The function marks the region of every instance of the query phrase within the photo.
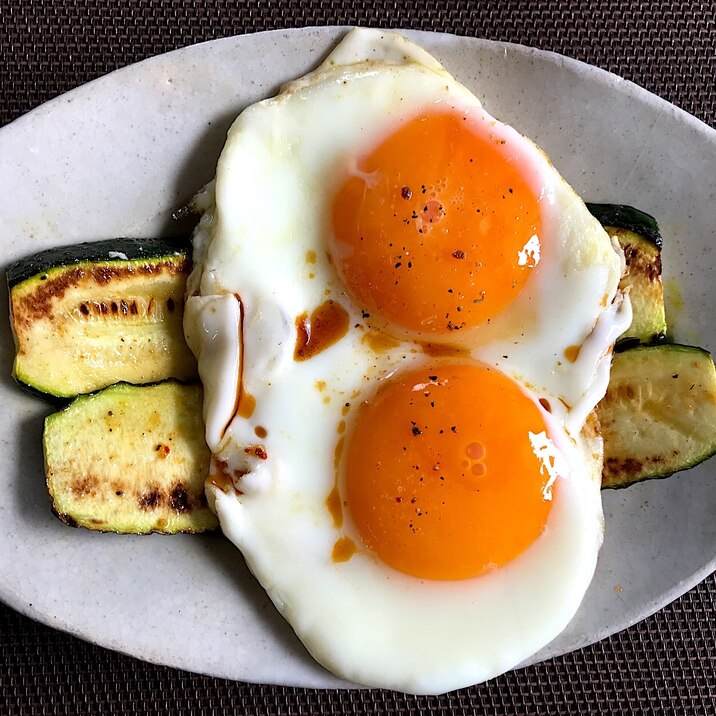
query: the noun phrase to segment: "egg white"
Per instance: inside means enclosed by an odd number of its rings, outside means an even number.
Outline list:
[[[189,282],[185,329],[204,379],[207,443],[241,492],[208,485],[207,493],[225,534],[241,549],[252,571],[316,659],[339,675],[356,682],[417,693],[436,693],[482,681],[515,666],[554,638],[572,618],[592,577],[602,534],[599,488],[600,442],[580,435],[586,416],[601,396],[610,345],[629,319],[628,303],[616,295],[622,264],[608,237],[537,147],[485,113],[477,99],[449,75],[432,57],[397,34],[355,29],[314,73],[286,86],[278,96],[245,109],[232,128],[217,168],[216,182],[204,198],[206,209],[195,238],[195,270]],[[363,549],[346,562],[332,562],[331,553],[338,537],[353,533],[349,519],[338,529],[325,503],[336,475],[335,452],[345,420],[349,424],[354,407],[395,371],[431,363],[419,345],[409,340],[377,352],[364,338],[373,327],[347,295],[326,252],[330,198],[352,155],[371,147],[391,127],[427,108],[451,106],[489,124],[497,137],[507,137],[520,154],[527,175],[540,192],[547,241],[535,274],[517,300],[490,325],[455,338],[477,360],[495,366],[550,402],[549,437],[567,465],[543,535],[519,558],[483,577],[453,582],[418,580],[391,570]],[[350,330],[340,341],[307,361],[295,361],[296,317],[331,298],[348,310]],[[235,415],[240,387],[257,400],[249,418]],[[567,347],[583,346],[575,362],[564,359]]]

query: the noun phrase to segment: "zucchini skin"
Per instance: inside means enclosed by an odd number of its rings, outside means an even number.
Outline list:
[[[178,253],[191,255],[191,239],[187,235],[173,238],[117,238],[88,242],[48,249],[18,260],[8,266],[6,270],[8,288],[11,289],[18,284],[36,275],[57,267],[83,263],[120,261],[125,259],[117,255],[121,253],[129,260],[139,260],[157,258]]]
[[[614,353],[621,353],[640,346],[645,346],[647,347],[668,344],[668,338],[665,332],[660,332],[652,335],[646,340],[642,340],[638,337],[628,336],[618,339],[614,345]]]
[[[585,202],[587,209],[604,226],[612,226],[629,230],[639,234],[650,241],[658,248],[662,249],[662,237],[656,219],[647,213],[628,205]]]

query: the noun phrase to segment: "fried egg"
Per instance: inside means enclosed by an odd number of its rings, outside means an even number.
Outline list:
[[[575,613],[593,574],[602,537],[600,489],[601,443],[587,417],[607,387],[610,346],[630,320],[629,301],[617,292],[624,258],[542,152],[518,132],[487,114],[478,99],[423,50],[397,34],[353,29],[314,72],[285,86],[277,96],[247,108],[232,125],[213,183],[197,200],[205,210],[195,236],[195,268],[189,282],[184,328],[204,382],[206,434],[214,459],[206,493],[226,534],[315,659],[339,676],[363,684],[415,693],[442,692],[486,680],[522,662],[560,633]]]

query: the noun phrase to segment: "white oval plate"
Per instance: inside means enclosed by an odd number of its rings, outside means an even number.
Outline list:
[[[148,235],[175,230],[169,215],[210,178],[228,126],[241,109],[315,66],[344,32],[340,29],[322,28],[241,36],[190,47],[128,67],[51,101],[0,131],[0,255],[3,264],[50,246],[122,235]],[[0,452],[4,469],[0,477],[0,599],[28,616],[99,644],[149,661],[240,680],[318,687],[345,685],[315,664],[249,574],[238,552],[220,536],[139,537],[95,534],[65,527],[51,515],[43,478],[41,447],[42,417],[50,411],[45,403],[22,394],[11,381],[12,341],[6,317],[0,327]],[[629,203],[658,216],[665,236],[664,261],[667,284],[678,281],[685,303],[676,323],[678,339],[716,349],[713,235],[716,224],[716,131],[634,85],[605,72],[557,55],[513,45],[435,34],[409,33],[483,100],[487,109],[537,141],[580,194],[589,200]],[[605,493],[606,537],[594,582],[571,626],[532,661],[574,650],[629,626],[668,603],[714,570],[716,551],[716,466],[713,461],[680,476]],[[7,316],[7,299],[1,291],[0,315]]]

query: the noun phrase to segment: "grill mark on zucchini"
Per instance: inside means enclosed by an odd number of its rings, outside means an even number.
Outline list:
[[[178,483],[170,493],[169,503],[172,509],[178,512],[188,512],[191,508],[191,501],[188,494],[181,483]]]
[[[141,493],[139,497],[138,502],[140,509],[147,511],[151,511],[164,504],[164,498],[158,489],[154,488],[146,492]]]
[[[644,262],[641,269],[649,281],[656,281],[661,276],[662,270],[662,266],[660,253],[656,253],[651,261]],[[638,246],[627,241],[623,246],[627,267],[634,267],[638,265],[638,259],[642,256]]]
[[[103,320],[114,317],[121,321],[123,317],[131,315],[136,317],[140,320],[144,318],[152,318],[156,320],[162,320],[166,314],[173,314],[177,308],[182,313],[184,304],[182,300],[176,301],[171,298],[167,299],[164,305],[153,298],[148,301],[140,297],[129,304],[125,299],[109,300],[105,302],[89,301],[82,301],[74,311],[80,314],[79,319],[89,321],[97,317]]]
[[[691,466],[668,471],[668,474],[664,474],[664,466],[668,464],[668,456],[652,456],[641,460],[632,457],[622,458],[608,457],[605,461],[604,470],[609,477],[610,484],[604,486],[609,487],[624,487],[635,482],[651,478],[662,477],[667,477],[680,470],[687,469]],[[679,452],[675,450],[671,452],[671,458],[678,458]]]
[[[188,513],[193,509],[206,507],[207,503],[204,493],[193,495],[189,493],[181,481],[166,489],[161,489],[157,486],[153,487],[146,491],[135,493],[137,503],[139,508],[146,511],[154,510],[160,507],[166,506],[178,513]]]
[[[166,271],[169,275],[188,274],[191,264],[187,257],[180,262],[166,260],[147,264],[140,264],[117,267],[109,265],[81,265],[53,276],[46,274],[38,288],[30,295],[21,298],[15,310],[21,321],[24,317],[35,320],[52,315],[53,304],[63,297],[68,289],[84,280],[88,280],[103,287],[116,279],[139,275],[150,277]],[[109,311],[107,303],[103,302],[99,304],[102,315]],[[123,311],[126,315],[126,302],[124,302]]]
[[[91,475],[86,475],[79,477],[70,484],[70,489],[75,497],[79,498],[88,496],[93,497],[96,495],[98,484],[97,476]]]
[[[70,515],[58,511],[53,504],[51,508],[52,513],[62,522],[67,526],[75,528],[79,528],[80,526],[76,520]]]

